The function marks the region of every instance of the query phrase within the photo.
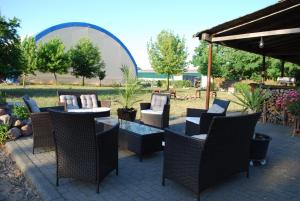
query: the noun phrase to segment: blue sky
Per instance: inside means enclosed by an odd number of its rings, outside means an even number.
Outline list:
[[[105,0],[31,0],[0,0],[0,13],[6,17],[11,18],[15,16],[21,20],[21,28],[18,33],[23,37],[26,35],[34,35],[47,28],[54,25],[66,22],[73,22],[77,21],[91,23],[106,29],[118,37],[129,49],[136,61],[139,67],[146,68],[150,68],[147,52],[147,43],[151,38],[155,38],[158,33],[163,29],[170,30],[179,35],[185,38],[189,53],[189,59],[191,58],[195,47],[199,44],[198,40],[191,36],[201,30],[208,28],[268,6],[277,2],[277,0],[209,0],[171,0],[125,0],[121,1]]]

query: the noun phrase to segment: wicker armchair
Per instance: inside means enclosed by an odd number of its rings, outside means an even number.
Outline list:
[[[59,106],[49,107],[39,108],[40,112],[34,112],[28,102],[29,96],[26,95],[22,97],[22,98],[26,106],[30,112],[30,117],[32,125],[33,135],[33,149],[32,151],[34,155],[35,148],[53,148],[54,146],[53,134],[52,132],[53,128],[51,119],[50,115],[48,111],[49,109],[64,110],[64,106]]]
[[[72,95],[76,96],[79,108],[82,108],[81,100],[80,97],[81,95],[94,94],[96,95],[97,103],[98,107],[108,107],[108,109],[111,105],[111,101],[105,100],[100,100],[102,101],[98,100],[98,98],[97,93],[93,91],[57,91],[58,97],[60,97],[62,95]],[[63,103],[59,102],[60,105],[66,106],[65,103]]]
[[[54,111],[50,111],[54,127],[54,137],[56,150],[57,172],[57,178],[56,185],[59,186],[59,178],[72,178],[97,183],[97,193],[99,193],[99,187],[100,183],[111,171],[116,170],[116,174],[118,174],[118,137],[119,123],[101,132],[96,127],[94,118],[97,117],[97,113],[71,113]]]
[[[205,189],[236,173],[242,172],[246,172],[247,177],[249,177],[249,164],[250,144],[258,118],[260,117],[260,113],[255,113],[255,114],[236,116],[224,117],[214,117],[208,133],[207,135],[185,136],[170,130],[171,129],[166,129],[162,180],[162,185],[165,185],[165,178],[172,180],[181,184],[188,188],[197,194],[198,201],[200,198],[200,192]]]
[[[141,121],[145,124],[159,128],[165,128],[169,126],[169,122],[170,104],[170,95],[168,94],[157,93],[153,93],[151,97],[151,103],[140,103],[141,117]],[[154,108],[154,104],[157,102],[153,99],[157,99],[155,98],[161,99],[161,98],[165,99],[163,104],[158,106],[158,110]],[[162,103],[159,99],[158,104]]]
[[[212,120],[214,116],[225,116],[226,114],[227,109],[229,105],[230,101],[217,99],[214,99],[213,106],[213,108],[215,104],[219,108],[220,112],[213,111],[208,110],[191,108],[187,108],[186,128],[185,126],[186,131],[185,134],[189,136],[198,134],[203,133],[207,133]]]

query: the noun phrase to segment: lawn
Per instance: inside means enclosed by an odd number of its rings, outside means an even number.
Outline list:
[[[21,97],[26,94],[35,99],[40,107],[47,106],[52,106],[57,105],[58,101],[57,90],[61,90],[96,91],[99,96],[100,100],[112,100],[111,112],[112,116],[116,116],[116,109],[121,105],[116,101],[119,99],[118,90],[117,88],[107,87],[82,86],[66,85],[31,85],[24,88],[22,86],[8,85],[0,85],[1,89],[7,93],[8,97],[8,101],[15,101],[20,102],[22,101]],[[183,100],[171,100],[171,109],[170,114],[171,118],[186,116],[186,108],[204,108],[205,102],[205,91],[201,91],[201,98],[191,98]],[[194,97],[196,88],[189,88],[187,89],[176,89],[178,97]],[[152,89],[146,88],[138,95],[138,99],[141,102],[148,102],[150,101]],[[236,100],[236,98],[231,94],[227,92],[217,92],[217,97],[221,99]],[[237,111],[243,109],[235,103],[231,102],[228,111]],[[139,109],[139,102],[134,105],[135,108]],[[139,118],[139,110],[136,117]]]

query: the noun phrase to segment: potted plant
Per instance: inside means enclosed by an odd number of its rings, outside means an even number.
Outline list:
[[[129,121],[134,121],[136,117],[137,110],[136,109],[132,107],[134,103],[138,102],[137,97],[137,93],[141,90],[138,80],[133,74],[131,69],[127,66],[123,65],[121,69],[123,78],[123,88],[119,90],[120,98],[118,101],[123,107],[117,109],[118,119],[123,119]]]
[[[241,84],[237,87],[237,91],[240,92],[240,96],[236,94],[234,96],[240,101],[231,101],[243,107],[243,112],[251,113],[254,112],[262,112],[264,102],[270,97],[270,93],[269,92],[258,87],[259,88],[251,88],[249,85]],[[250,149],[250,159],[253,163],[255,165],[265,165],[266,163],[266,156],[270,141],[271,141],[271,137],[268,136],[268,135],[257,133],[256,132],[251,140]]]
[[[249,85],[245,84],[239,84],[238,87],[236,87],[237,92],[239,92],[239,94],[234,94],[234,95],[238,101],[231,101],[243,107],[243,112],[251,113],[256,112],[261,112],[263,109],[263,105],[266,100],[270,97],[270,93],[268,91],[258,87],[259,88],[251,88]]]

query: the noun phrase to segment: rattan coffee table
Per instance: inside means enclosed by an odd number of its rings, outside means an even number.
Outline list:
[[[107,126],[111,126],[117,124],[115,123],[120,122],[119,141],[119,148],[126,148],[131,151],[135,153],[139,156],[140,161],[143,161],[143,155],[152,153],[163,150],[162,142],[163,140],[164,130],[163,130],[146,125],[134,122],[131,122],[123,120],[114,119],[110,117],[106,117],[102,118],[97,118],[94,120],[98,123],[102,123]]]

